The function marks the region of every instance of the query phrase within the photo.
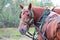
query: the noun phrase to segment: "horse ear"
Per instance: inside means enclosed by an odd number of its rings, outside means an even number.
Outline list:
[[[20,8],[23,9],[23,5],[20,5]]]
[[[30,10],[32,6],[31,2],[28,7],[29,11]]]

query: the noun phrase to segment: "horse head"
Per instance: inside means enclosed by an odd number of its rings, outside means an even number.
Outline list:
[[[21,10],[20,19],[19,30],[21,34],[27,34],[25,33],[29,30],[29,26],[32,24],[33,20],[32,22],[33,18],[32,13],[33,13],[31,9],[32,7],[31,2],[28,7],[23,7],[25,6],[20,5]]]

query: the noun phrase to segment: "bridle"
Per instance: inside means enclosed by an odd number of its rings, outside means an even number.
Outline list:
[[[27,21],[20,19],[20,23],[27,24],[28,25],[27,29],[28,28],[30,27],[29,23],[35,24],[34,23],[34,15],[32,9],[30,10],[25,10],[20,12],[24,14],[24,12],[30,12],[29,15],[26,15],[31,19]],[[29,32],[28,32],[24,35],[29,36],[27,37],[34,39],[32,40],[36,40],[36,38],[34,38],[35,34],[35,30],[33,34],[32,34]],[[21,19],[21,15],[20,13],[20,17]]]
[[[24,14],[24,12],[30,12],[29,15],[26,15],[31,19],[27,21],[21,20],[22,23],[27,24],[32,23],[34,20],[34,15],[32,10],[25,10],[21,12]],[[20,17],[21,19],[21,15],[20,13]]]

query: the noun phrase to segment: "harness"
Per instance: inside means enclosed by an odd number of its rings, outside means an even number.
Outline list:
[[[45,9],[47,10],[44,10],[43,14],[40,20],[38,21],[39,25],[40,32],[38,32],[43,35],[40,36],[42,36],[44,40],[48,40],[46,34],[46,30],[48,26],[46,27],[43,34],[42,34],[42,28],[45,21],[47,17],[50,13],[49,9]],[[60,16],[59,18],[57,17],[53,17],[55,18],[51,18],[48,23],[47,25],[52,21],[53,21],[58,18],[58,20],[56,21],[60,22]],[[57,35],[58,28],[59,30],[60,28],[56,27],[56,29],[57,29],[55,34],[52,40],[54,40]],[[38,40],[36,36],[36,38],[34,37],[33,36],[34,39],[32,40]],[[34,30],[34,35],[35,37],[36,33]],[[49,19],[51,17],[50,15]]]
[[[42,32],[42,28],[44,23],[48,15],[49,15],[50,12],[49,9],[45,9],[41,18],[38,22],[39,23],[39,29],[40,29],[40,32],[42,34],[41,32]],[[31,19],[27,22],[23,20],[21,20],[22,23],[28,24],[28,23],[34,23],[34,15],[32,10],[29,10],[30,13],[29,13],[28,17]],[[27,32],[28,34],[25,35],[28,36],[29,38],[32,38],[33,40],[38,40],[37,37],[34,36],[36,35],[36,31],[34,31],[34,33],[32,34],[28,32]],[[46,38],[46,28],[42,36],[44,38],[44,40],[49,40]],[[28,11],[28,10],[24,11],[25,12]],[[28,35],[28,34],[30,34]],[[30,36],[29,36],[30,35]]]
[[[51,22],[52,23],[51,21],[55,21],[53,20],[58,19],[57,21],[60,22],[60,17],[54,17],[54,18],[50,16],[49,19],[50,17],[50,19],[47,25]],[[48,40],[46,34],[46,30],[48,26],[45,28],[43,35],[41,32],[43,31],[40,31],[40,33],[41,33],[44,40]],[[59,30],[60,28],[56,27],[56,29],[57,29],[55,34],[52,40],[54,40],[57,35],[58,28]],[[52,16],[53,16],[53,15],[52,14]]]
[[[39,25],[40,32],[42,32],[42,27],[46,19],[50,12],[49,9],[45,9],[42,16],[40,20],[38,21]]]
[[[49,9],[46,9],[46,11],[45,9],[41,18],[38,22],[40,26],[39,25],[40,32],[41,34],[42,30],[42,27],[45,21],[45,20],[49,14],[50,13]],[[33,34],[33,40],[38,40],[36,36],[34,35],[36,35],[36,31],[35,30]],[[45,39],[47,38],[43,35],[41,36]],[[29,35],[25,35],[27,36],[31,38],[32,38],[32,37],[29,36]],[[32,34],[28,32],[31,36]],[[31,18],[31,13],[30,16]]]
[[[42,31],[42,28],[45,21],[48,15],[50,14],[50,9],[45,9],[41,18],[41,20],[40,18],[38,22],[37,23],[39,24],[40,32]],[[54,10],[55,7],[51,10],[51,11],[55,11]]]
[[[50,13],[49,9],[45,9],[41,18],[37,23],[39,23],[39,26],[40,32],[38,33],[43,34],[41,33],[42,31],[42,27],[45,21],[45,20],[49,14]],[[44,40],[46,39],[47,40],[47,39],[44,35],[40,35],[44,38]],[[34,40],[38,40],[36,36],[36,39],[34,36]],[[36,33],[34,30],[34,35],[35,37]]]

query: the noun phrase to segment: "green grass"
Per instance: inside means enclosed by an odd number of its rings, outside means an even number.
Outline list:
[[[32,40],[30,38],[26,38],[26,37],[20,37],[21,35],[17,28],[0,28],[0,37],[8,38],[6,40]],[[29,29],[29,32],[33,34],[34,33],[34,28],[31,28]],[[5,40],[5,39],[4,40]]]
[[[17,35],[21,36],[21,34],[19,33],[17,28],[0,28],[0,36],[19,36]]]

